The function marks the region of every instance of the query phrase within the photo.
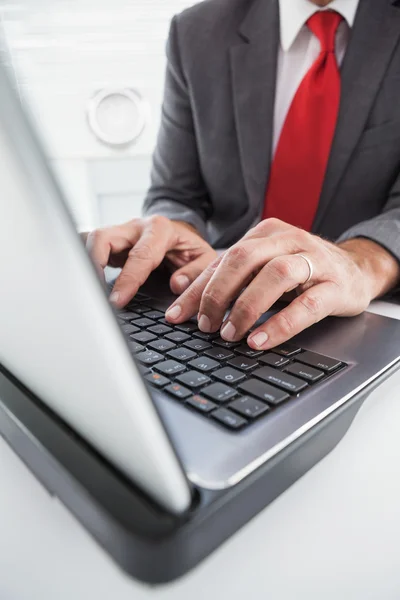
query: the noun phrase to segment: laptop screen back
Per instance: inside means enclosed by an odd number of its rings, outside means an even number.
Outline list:
[[[154,405],[129,353],[97,277],[69,217],[58,185],[50,170],[41,147],[0,64],[0,279],[2,283],[2,296],[0,312],[0,363],[57,413],[110,461],[167,510],[178,513],[188,508],[191,498],[188,482]]]

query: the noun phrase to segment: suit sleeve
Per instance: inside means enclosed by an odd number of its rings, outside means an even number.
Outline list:
[[[206,237],[206,224],[212,212],[212,205],[202,176],[197,148],[197,143],[188,85],[183,72],[178,45],[176,16],[172,21],[167,46],[167,67],[160,129],[154,154],[151,176],[151,185],[144,203],[143,212],[145,216],[162,215],[174,220],[184,221],[194,226],[205,239]]]
[[[338,242],[361,237],[369,239],[379,244],[395,257],[400,262],[400,172],[397,179],[391,190],[386,204],[381,214],[374,218],[357,224],[347,231],[339,238]]]

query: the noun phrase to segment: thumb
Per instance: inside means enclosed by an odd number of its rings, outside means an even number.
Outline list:
[[[170,279],[170,286],[171,290],[174,294],[179,295],[183,293],[207,267],[215,258],[216,254],[214,253],[206,253],[174,272]]]

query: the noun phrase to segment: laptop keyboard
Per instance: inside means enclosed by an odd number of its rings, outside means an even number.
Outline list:
[[[244,342],[227,342],[216,333],[207,334],[199,331],[195,319],[179,325],[172,325],[165,320],[164,313],[152,306],[156,301],[139,292],[130,304],[117,315],[122,330],[127,337],[129,347],[139,365],[145,379],[152,385],[187,407],[233,431],[241,430],[255,421],[266,416],[283,403],[295,400],[310,388],[324,381],[330,376],[347,366],[345,362],[302,349],[295,344],[287,343],[268,352],[253,350]]]

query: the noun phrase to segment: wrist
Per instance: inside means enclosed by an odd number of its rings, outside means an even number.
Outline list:
[[[194,226],[190,224],[185,221],[173,221],[173,222],[181,227],[183,227],[189,231],[196,234],[197,236],[201,237],[200,233],[199,232]]]
[[[360,270],[367,284],[371,301],[382,296],[398,285],[400,281],[400,266],[398,262],[390,253],[377,243],[371,240],[364,238],[357,238],[340,243],[339,247],[348,252]]]

